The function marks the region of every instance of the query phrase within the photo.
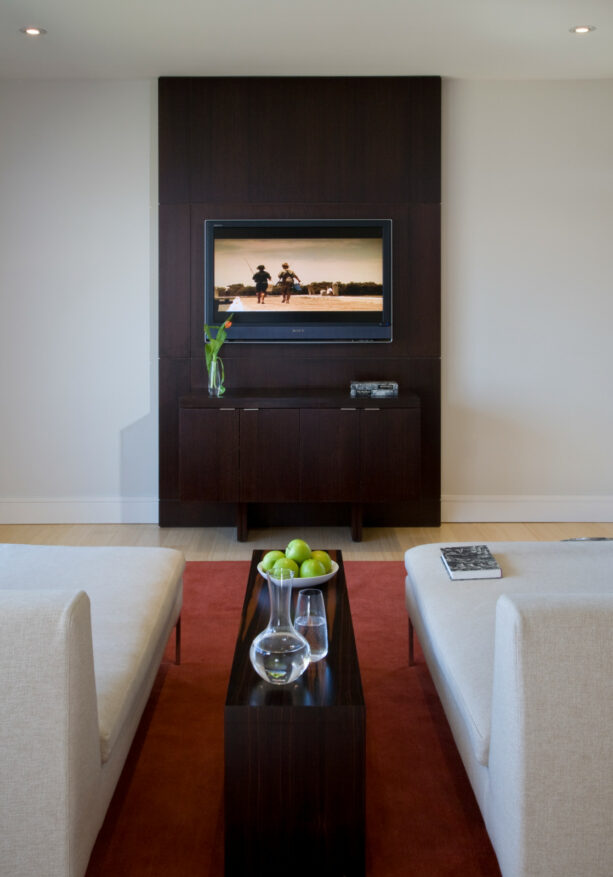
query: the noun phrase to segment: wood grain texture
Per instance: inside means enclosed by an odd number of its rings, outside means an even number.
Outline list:
[[[189,390],[189,359],[174,357],[160,357],[159,366],[159,419],[160,425],[159,448],[159,486],[161,507],[165,501],[174,500],[179,501],[179,408],[176,400]],[[165,524],[164,517],[160,513],[160,523]]]
[[[330,410],[319,408],[300,408],[300,497],[303,502],[328,502],[332,501],[355,502],[359,497],[360,451],[358,421],[360,411],[340,408]]]
[[[158,95],[158,112],[159,196],[160,204],[187,204],[190,199],[189,191],[190,187],[189,171],[190,167],[189,151],[190,135],[188,130],[190,114],[189,109],[190,99],[189,90],[182,79],[174,78],[163,78],[159,80]]]
[[[393,503],[420,496],[420,412],[416,409],[385,409],[368,407],[360,412],[359,421],[360,451],[360,479],[359,498],[362,503],[376,502]]]
[[[191,314],[190,285],[190,214],[186,204],[160,205],[159,214],[159,237],[160,243],[159,264],[159,347],[161,356],[178,357],[186,357],[190,355],[189,339]]]
[[[182,500],[197,500],[205,498],[215,502],[239,502],[239,412],[235,409],[181,409],[179,429],[180,496]]]
[[[241,456],[240,461],[241,483],[241,502],[289,503],[299,501],[299,486],[298,451],[300,430],[298,410],[293,408],[253,408],[241,410]]]
[[[322,504],[337,504],[340,517],[334,519],[348,523],[351,515],[354,538],[358,538],[365,509],[368,521],[372,508],[378,514],[378,504],[385,504],[385,512],[402,521],[404,513],[396,505],[419,499],[421,442],[420,401],[415,393],[402,393],[395,397],[372,399],[361,397],[350,398],[320,389],[297,395],[294,389],[269,393],[262,389],[230,391],[220,398],[198,393],[181,397],[179,455],[180,499],[197,503],[238,502],[248,506],[240,510],[238,538],[244,538],[250,520],[266,521],[267,504],[288,523],[308,520],[308,504],[315,504],[321,521]],[[257,504],[259,512],[250,507]]]
[[[283,876],[289,870],[298,877],[320,873],[329,877],[363,877],[365,870],[365,706],[341,551],[329,551],[340,567],[336,576],[321,587],[325,597],[329,636],[328,657],[313,665],[292,685],[275,687],[261,680],[252,668],[248,653],[252,641],[269,621],[268,585],[256,570],[264,551],[258,550],[253,553],[225,704],[225,787],[226,875]]]
[[[392,218],[393,229],[393,341],[388,344],[228,344],[223,348],[228,390],[263,387],[301,392],[319,388],[346,394],[351,380],[396,380],[403,391],[415,391],[421,399],[420,456],[417,489],[391,503],[365,503],[364,525],[436,525],[440,518],[440,79],[436,77],[305,77],[189,78],[160,79],[160,357],[182,365],[160,365],[160,521],[167,525],[227,525],[234,512],[220,503],[217,519],[214,505],[182,498],[178,457],[178,398],[207,388],[203,350],[204,220],[212,218]],[[291,509],[291,519],[306,525],[340,522],[347,510],[334,510],[316,501]],[[275,525],[280,509],[262,502],[249,508],[250,524]],[[170,401],[167,375],[177,368],[184,374],[187,355],[188,386]]]
[[[308,202],[329,201],[440,202],[440,79],[436,77],[256,77],[240,78],[205,77],[160,80],[161,123],[172,130],[160,140],[160,165],[169,181],[160,186],[161,200],[182,200],[187,182],[190,201]]]

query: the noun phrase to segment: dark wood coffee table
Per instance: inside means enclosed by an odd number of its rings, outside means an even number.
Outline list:
[[[325,597],[329,634],[328,657],[310,666],[299,680],[287,686],[274,686],[263,681],[252,668],[248,654],[252,640],[269,622],[268,586],[256,568],[265,552],[258,550],[253,553],[225,706],[225,877],[287,877],[287,873],[297,877],[365,877],[365,707],[341,552],[328,551],[340,566],[337,574],[321,587]],[[294,588],[292,608],[299,588]]]

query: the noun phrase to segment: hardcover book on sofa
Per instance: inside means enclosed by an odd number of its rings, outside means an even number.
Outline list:
[[[501,568],[486,545],[472,545],[468,546],[447,547],[441,548],[441,559],[451,579],[458,580],[490,578],[498,578],[502,576]]]

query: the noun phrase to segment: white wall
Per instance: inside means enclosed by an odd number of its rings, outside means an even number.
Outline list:
[[[157,521],[157,422],[156,237],[157,223],[155,82],[11,82],[0,84],[0,522]]]
[[[443,517],[447,520],[613,520],[613,406],[611,402],[613,299],[613,81],[507,83],[456,81],[443,83]],[[13,82],[0,84],[0,522],[75,521],[157,521],[157,293],[156,82]]]
[[[613,520],[613,332],[613,80],[574,82],[446,82],[443,90],[443,518],[447,520]]]

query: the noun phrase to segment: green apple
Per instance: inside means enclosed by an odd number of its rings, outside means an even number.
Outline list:
[[[326,551],[322,550],[314,550],[312,553],[312,558],[319,560],[323,564],[326,574],[332,571],[332,561],[329,555]]]
[[[304,540],[296,538],[290,541],[285,550],[285,557],[293,560],[298,564],[300,564],[311,557],[311,550],[308,544]]]
[[[284,553],[279,550],[271,550],[265,554],[261,562],[261,566],[262,570],[266,572],[270,570],[274,565],[276,561],[284,557]]]
[[[278,558],[270,571],[271,575],[275,578],[284,578],[283,570],[290,570],[296,577],[299,573],[299,568],[297,563],[291,559],[286,557]]]
[[[325,574],[325,567],[321,561],[313,558],[309,558],[302,562],[300,569],[300,577],[303,578],[319,577]]]

